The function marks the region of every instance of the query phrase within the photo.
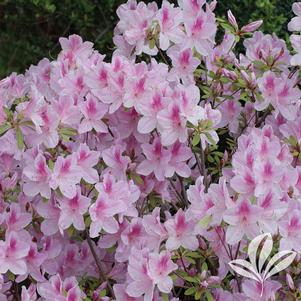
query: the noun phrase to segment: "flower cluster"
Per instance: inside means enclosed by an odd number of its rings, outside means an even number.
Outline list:
[[[230,10],[226,18],[216,18],[214,12],[217,2],[202,0],[178,0],[178,6],[163,0],[161,8],[154,2],[147,4],[130,0],[117,9],[119,20],[114,32],[115,49],[110,61],[77,35],[60,38],[61,51],[55,61],[43,59],[35,66],[31,66],[24,75],[12,74],[0,82],[0,301],[125,301],[208,300],[241,301],[296,300],[300,294],[300,255],[289,269],[278,274],[262,286],[252,280],[247,280],[232,272],[228,264],[232,259],[247,259],[246,247],[252,238],[269,231],[280,250],[292,250],[301,253],[301,130],[300,91],[301,35],[293,34],[290,39],[295,52],[291,54],[285,42],[276,36],[256,31],[263,21],[256,21],[240,27]],[[301,33],[301,5],[295,2],[293,10],[297,16],[288,25],[289,30]],[[242,40],[245,49],[244,53],[237,53],[236,46]],[[216,37],[218,30],[225,33],[220,43]]]

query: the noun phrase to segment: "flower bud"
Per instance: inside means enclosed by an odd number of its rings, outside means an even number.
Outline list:
[[[232,10],[228,10],[227,14],[228,16],[228,20],[231,25],[236,29],[238,29],[238,25],[235,17],[231,11]]]
[[[215,10],[217,3],[217,1],[215,0],[213,0],[209,5],[210,10],[213,11]]]
[[[295,290],[295,287],[294,282],[290,274],[288,273],[286,273],[286,282],[289,287],[291,290]]]
[[[241,31],[245,33],[250,32],[252,32],[256,30],[260,27],[263,22],[262,20],[257,20],[259,21],[255,21],[250,23],[246,25],[241,28]]]
[[[237,75],[234,71],[230,71],[226,69],[223,69],[222,71],[223,75],[231,80],[235,81],[236,79],[237,81]]]

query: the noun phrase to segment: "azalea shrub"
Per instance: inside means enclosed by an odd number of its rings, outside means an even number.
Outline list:
[[[35,66],[31,66],[24,75],[14,73],[0,81],[0,274],[0,300],[43,301],[135,301],[200,300],[239,301],[300,300],[301,296],[301,114],[300,108],[301,24],[301,2],[293,3],[294,18],[288,24],[291,46],[274,34],[264,34],[259,30],[262,20],[239,25],[231,11],[223,19],[215,16],[216,1],[194,0],[179,0],[177,5],[164,0],[161,5],[130,0],[117,9],[119,20],[114,31],[115,48],[110,62],[89,43],[76,35],[60,38],[61,51],[56,60],[43,59]],[[247,263],[251,257],[247,252],[250,241],[262,233],[269,233],[275,242],[270,247],[272,255],[293,251],[298,255],[284,271],[277,270],[273,277],[263,283],[241,276],[231,269],[230,261],[239,259]]]

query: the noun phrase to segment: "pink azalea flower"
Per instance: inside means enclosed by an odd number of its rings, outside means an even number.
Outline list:
[[[142,63],[136,64],[131,72],[130,71],[131,78],[126,86],[126,92],[124,96],[124,107],[129,108],[133,107],[137,110],[137,106],[139,102],[143,100],[145,97],[149,97],[150,91],[148,80],[148,73],[147,66],[144,62]]]
[[[10,209],[8,213],[6,213],[5,221],[7,229],[7,231],[19,231],[25,228],[32,221],[32,217],[30,213],[22,212],[20,205],[13,203],[10,205]]]
[[[182,114],[180,105],[176,102],[173,102],[168,105],[168,107],[159,112],[158,117],[158,128],[161,134],[162,142],[165,145],[170,145],[178,140],[183,143],[187,140],[186,118]]]
[[[180,24],[182,21],[182,13],[180,8],[174,8],[168,1],[164,0],[161,7],[157,13],[157,18],[159,22],[160,29],[159,40],[160,45],[160,49],[164,50],[164,51],[168,49],[171,41],[175,43],[178,43],[182,41],[185,35],[180,26]]]
[[[100,158],[100,152],[95,151],[91,151],[87,145],[85,144],[80,144],[79,149],[78,149],[76,154],[77,160],[77,165],[82,175],[82,178],[87,182],[91,184],[98,182],[99,178],[98,172],[97,171],[94,167],[98,162]]]
[[[139,250],[135,248],[133,248],[129,260],[128,269],[128,273],[132,280],[127,287],[126,291],[129,296],[134,297],[139,297],[144,295],[144,301],[153,301],[153,293],[155,286],[152,279],[149,275],[148,268],[148,249]]]
[[[171,258],[171,254],[167,251],[164,251],[159,254],[155,253],[151,253],[149,256],[149,270],[148,274],[153,281],[153,283],[157,285],[159,290],[160,291],[164,293],[170,293],[171,290],[173,286],[173,282],[171,276],[170,278],[169,274],[174,271],[177,270],[178,266],[172,262]]]
[[[83,216],[87,211],[90,204],[90,199],[87,197],[81,195],[81,190],[78,186],[76,195],[72,199],[63,198],[60,202],[59,206],[61,210],[58,225],[61,231],[67,229],[73,224],[76,230],[82,231],[85,229],[85,225]]]
[[[131,161],[129,157],[121,154],[125,151],[125,145],[121,143],[122,144],[115,144],[115,145],[103,151],[102,156],[103,160],[108,167],[111,172],[116,178],[121,179],[125,179],[126,175],[126,171]]]
[[[37,299],[36,289],[36,285],[32,284],[31,284],[27,290],[25,286],[22,286],[21,297],[21,301],[36,301]]]
[[[279,223],[279,231],[282,237],[280,241],[280,250],[292,250],[292,249],[300,253],[301,249],[301,237],[300,233],[301,225],[301,214],[300,210],[296,209],[294,210],[289,212]]]
[[[25,260],[27,268],[27,273],[23,275],[18,276],[17,281],[20,282],[24,280],[30,275],[37,281],[40,282],[44,281],[46,279],[42,276],[40,268],[42,264],[46,258],[46,255],[42,253],[38,252],[36,243],[31,242],[30,244],[30,248],[26,257],[25,256]]]
[[[89,212],[92,222],[90,228],[90,237],[98,237],[101,230],[102,229],[109,233],[115,233],[118,231],[119,227],[117,220],[113,216],[121,211],[122,211],[123,207],[121,203],[117,203],[110,200],[104,195],[99,196],[95,203],[90,206]]]
[[[64,158],[61,156],[58,157],[55,163],[53,172],[52,176],[50,180],[50,186],[53,190],[59,188],[63,195],[69,198],[73,198],[76,194],[77,190],[75,185],[79,183],[81,176],[80,171],[76,165],[76,161],[75,156],[71,155]]]
[[[163,224],[161,223],[160,218],[160,207],[155,207],[151,214],[147,215],[144,216],[142,221],[144,228],[146,232],[149,237],[149,242],[153,242],[154,247],[153,245],[154,250],[159,250],[161,242],[167,238],[167,232]]]
[[[93,128],[97,132],[103,133],[107,133],[108,131],[106,124],[101,120],[107,112],[107,106],[103,104],[91,94],[86,95],[86,101],[79,103],[79,106],[81,111],[84,116],[84,118],[81,122],[79,126],[78,130],[80,134],[88,132],[92,130]]]
[[[199,245],[198,240],[196,237],[195,229],[196,223],[192,220],[190,218],[187,213],[183,212],[183,210],[179,209],[175,216],[164,223],[168,233],[168,238],[166,242],[166,247],[170,250],[175,250],[182,246],[190,250],[196,250]]]
[[[264,110],[271,103],[277,111],[275,112],[280,112],[286,119],[291,120],[295,120],[296,116],[298,105],[301,95],[300,90],[293,86],[295,85],[293,80],[288,79],[283,76],[278,78],[274,73],[269,71],[264,74],[262,78],[258,80],[258,84],[261,91],[265,100],[259,101],[254,105],[257,110]]]
[[[25,261],[25,257],[26,257],[30,248],[29,244],[25,242],[21,239],[16,232],[10,232],[6,234],[6,241],[0,241],[0,272],[4,274],[9,270],[13,273],[17,275],[23,274],[27,273],[27,266]]]
[[[292,8],[295,15],[297,15],[296,17],[292,18],[288,25],[288,30],[291,31],[301,31],[301,6],[299,2],[295,2],[294,4],[293,2]]]
[[[200,64],[200,60],[193,56],[193,52],[191,48],[185,48],[183,49],[177,46],[174,46],[169,49],[168,54],[172,61],[172,66],[173,66],[170,72],[170,74],[171,78],[175,77],[182,80],[185,85],[194,84],[194,78],[193,73],[195,70]]]
[[[116,298],[116,301],[142,301],[142,297],[132,297],[127,294],[126,289],[126,285],[124,284],[115,284],[114,287],[113,287]]]
[[[253,239],[257,235],[260,233],[258,223],[260,219],[262,213],[262,209],[255,205],[252,205],[249,201],[245,199],[240,199],[237,203],[235,207],[226,210],[223,216],[223,218],[229,225],[227,229],[226,238],[227,243],[234,244],[240,241],[246,235],[249,239]]]
[[[146,157],[146,159],[138,165],[137,170],[138,173],[146,176],[151,174],[153,172],[159,181],[163,181],[165,177],[170,177],[173,173],[169,163],[171,157],[171,153],[168,150],[164,149],[161,143],[160,138],[156,137],[152,144],[144,144],[141,146]]]
[[[43,105],[38,111],[36,117],[32,120],[36,126],[36,131],[31,138],[31,144],[38,145],[43,143],[47,148],[52,148],[56,147],[59,141],[59,137],[57,129],[59,122],[58,117],[56,113],[50,105]]]
[[[51,190],[49,186],[49,182],[51,175],[50,169],[48,168],[45,157],[39,153],[34,160],[33,164],[28,164],[23,170],[23,174],[25,177],[25,181],[23,189],[25,194],[29,196],[34,196],[40,193],[44,198],[50,198]]]
[[[53,235],[54,234],[59,230],[58,226],[58,222],[60,214],[60,210],[57,204],[56,196],[53,193],[48,202],[43,202],[43,200],[39,201],[35,208],[40,216],[44,219],[42,223],[41,224],[41,230],[44,235],[49,236]]]
[[[265,281],[262,288],[262,284],[258,282],[251,280],[245,280],[242,285],[242,287],[243,291],[248,298],[247,300],[254,301],[256,301],[275,300],[276,296],[276,292],[283,286],[278,281],[270,280]]]
[[[61,123],[64,124],[71,126],[77,126],[79,123],[81,118],[81,114],[79,108],[75,105],[74,100],[71,96],[67,95],[64,95],[59,97],[59,99],[55,102],[53,102],[53,106],[55,111],[56,112]]]
[[[157,127],[158,123],[157,117],[159,112],[164,109],[167,105],[168,99],[167,97],[163,95],[162,91],[155,91],[152,96],[150,101],[147,97],[143,99],[137,104],[137,110],[143,115],[139,120],[137,130],[138,128],[139,133],[145,134],[149,133],[155,129]]]
[[[184,17],[184,22],[185,28],[187,35],[185,42],[187,46],[193,48],[194,46],[201,55],[208,56],[212,50],[214,44],[214,40],[217,29],[215,22],[215,17],[212,11],[207,8],[206,12],[200,9],[195,17],[190,17],[186,19]]]
[[[190,148],[178,142],[177,142],[170,147],[171,157],[169,164],[174,170],[178,175],[185,178],[190,176],[191,171],[189,167],[186,163],[192,156],[192,153]]]

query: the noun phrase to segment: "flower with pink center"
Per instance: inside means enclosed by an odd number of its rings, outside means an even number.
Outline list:
[[[214,45],[214,40],[217,29],[217,26],[215,22],[215,16],[211,10],[207,6],[206,12],[201,8],[198,13],[195,17],[190,17],[186,19],[184,17],[184,21],[185,29],[187,34],[187,38],[185,39],[185,43],[187,46],[193,48],[194,46],[201,55],[208,56],[211,52]]]
[[[38,283],[37,290],[40,296],[46,299],[45,300],[68,301],[79,301],[83,300],[83,294],[80,289],[77,281],[75,277],[71,277],[67,278],[63,281],[59,275],[55,275],[50,278],[48,282]]]
[[[73,126],[77,126],[79,123],[81,118],[81,114],[79,109],[75,104],[74,98],[68,95],[63,95],[59,97],[59,99],[55,102],[53,102],[53,106],[55,111],[56,112],[61,123],[66,125]]]
[[[190,148],[181,143],[177,141],[170,148],[171,158],[169,164],[174,170],[178,175],[185,178],[190,176],[191,171],[188,165],[187,166],[187,161],[192,157],[192,153]]]
[[[20,282],[26,279],[29,275],[35,279],[36,281],[41,282],[45,280],[41,272],[41,266],[46,258],[46,254],[42,252],[38,252],[37,246],[35,243],[31,242],[30,244],[30,248],[26,257],[25,256],[25,260],[27,268],[27,273],[23,275],[18,276],[17,281]]]
[[[125,150],[125,145],[122,143],[117,143],[114,145],[107,149],[102,152],[102,156],[103,160],[107,166],[108,166],[110,171],[116,178],[121,179],[125,179],[126,177],[126,171],[131,161],[129,157],[122,154]]]
[[[23,188],[25,194],[29,196],[35,196],[40,193],[42,197],[50,198],[51,190],[49,184],[49,182],[51,175],[50,169],[48,168],[45,157],[41,154],[38,154],[34,160],[33,164],[28,164],[23,170],[23,174],[25,177],[24,181],[25,181]]]
[[[169,163],[171,157],[171,153],[162,146],[161,142],[159,137],[154,139],[153,144],[142,144],[142,148],[143,152],[146,157],[146,159],[139,164],[137,168],[137,173],[141,174],[146,176],[151,174],[153,172],[155,176],[159,181],[163,181],[165,177],[169,177],[173,175],[172,169]]]
[[[288,208],[288,205],[284,202],[280,201],[279,198],[275,192],[269,191],[269,192],[257,198],[257,203],[263,210],[261,218],[259,221],[259,226],[261,230],[263,233],[267,233],[276,234],[278,230],[278,226],[280,218],[285,214]]]
[[[94,95],[100,99],[103,94],[103,90],[108,86],[109,73],[108,66],[103,62],[99,62],[95,67],[92,72],[89,73],[85,75],[85,82],[87,85],[91,90],[93,94]]]
[[[232,208],[226,210],[223,216],[224,221],[228,223],[229,225],[227,229],[226,236],[226,242],[232,245],[242,240],[245,234],[249,239],[253,239],[257,235],[260,233],[258,223],[261,217],[262,212],[262,208],[261,208],[256,205],[252,205],[249,201],[245,199],[240,199],[242,200],[237,201],[236,206]]]
[[[165,228],[163,223],[161,223],[160,218],[160,209],[161,208],[157,207],[151,212],[153,213],[143,216],[142,222],[145,230],[149,238],[148,237],[149,242],[152,242],[154,246],[154,250],[159,250],[161,242],[167,238],[167,232]]]
[[[152,95],[150,100],[147,98],[142,99],[137,105],[137,109],[143,116],[139,119],[137,129],[139,133],[146,134],[151,132],[158,126],[158,122],[157,117],[159,112],[165,108],[166,108],[168,102],[168,98],[167,97],[163,95],[162,91],[155,91]]]
[[[88,57],[88,56],[91,52],[92,51],[93,43],[87,41],[83,42],[82,38],[79,36],[74,34],[67,37],[69,38],[61,37],[59,40],[62,50],[62,51],[59,58],[68,60],[70,66],[71,65],[72,65],[77,58],[84,57]]]
[[[201,63],[199,59],[193,56],[193,52],[191,48],[183,48],[183,49],[178,46],[174,46],[169,49],[168,54],[172,61],[172,68],[169,74],[171,78],[181,79],[185,85],[194,84],[194,81],[195,82],[193,73],[200,64]]]
[[[6,213],[5,222],[7,229],[7,231],[19,231],[25,228],[32,220],[32,216],[31,214],[26,212],[22,212],[20,205],[16,204],[17,203],[12,203],[9,208],[9,212]]]
[[[177,44],[182,41],[185,36],[183,31],[180,26],[180,24],[182,21],[182,12],[180,8],[176,8],[171,4],[168,1],[164,0],[160,9],[158,10],[156,18],[157,18],[160,28],[159,41],[160,45],[160,49],[164,50],[164,51],[168,49],[170,45],[170,41]]]
[[[58,202],[61,204],[59,206],[61,211],[58,223],[59,228],[63,233],[63,230],[68,229],[72,224],[77,230],[82,231],[85,229],[85,225],[83,216],[87,211],[90,204],[90,198],[81,195],[81,190],[78,186],[76,195],[72,198],[68,199],[69,198],[64,198]]]
[[[206,0],[179,0],[178,2],[180,7],[181,7],[187,17],[193,15],[194,16],[198,14],[198,13],[202,8],[202,7],[206,2]]]
[[[77,165],[82,175],[82,177],[87,183],[94,184],[99,181],[99,176],[97,171],[94,167],[98,162],[100,158],[100,152],[96,151],[91,151],[87,145],[85,144],[80,144],[80,145],[76,153]]]
[[[239,126],[239,116],[241,113],[241,104],[235,99],[228,99],[228,100],[222,103],[219,107],[219,109],[221,113],[221,121],[218,125],[219,127],[223,127],[227,125],[229,126],[229,130],[234,133],[237,133]]]
[[[96,188],[100,195],[104,195],[106,198],[110,199],[112,203],[118,204],[118,207],[121,208],[119,212],[119,219],[121,222],[124,216],[129,216],[136,217],[138,214],[135,204],[140,196],[140,191],[138,187],[132,181],[118,180],[117,181],[115,177],[108,173],[106,173],[103,178],[103,182],[96,184]]]
[[[64,77],[58,82],[61,88],[60,92],[60,95],[70,95],[76,99],[80,99],[81,100],[86,94],[88,90],[88,89],[84,81],[84,73],[82,69],[75,69],[77,70],[72,70]]]
[[[60,214],[60,210],[57,204],[57,201],[55,196],[53,192],[50,198],[46,203],[42,200],[41,200],[36,204],[35,208],[38,214],[44,219],[41,224],[41,230],[44,235],[49,236],[53,235],[59,230],[58,226],[58,222]]]
[[[168,219],[164,224],[167,230],[168,234],[168,238],[166,242],[166,248],[169,250],[176,250],[181,246],[190,250],[195,250],[198,248],[199,244],[195,231],[196,223],[191,218],[188,214],[181,209],[179,209],[174,218]]]
[[[256,182],[252,172],[247,169],[242,169],[239,175],[235,175],[231,180],[230,182],[233,189],[238,192],[241,193],[245,194],[250,195],[254,192],[256,186]]]
[[[280,166],[275,165],[273,162],[266,160],[268,161],[262,162],[260,162],[256,161],[254,165],[254,176],[257,180],[256,187],[254,192],[255,196],[258,196],[268,192],[274,185],[280,182],[281,178],[283,175],[283,168]]]
[[[173,282],[171,277],[168,275],[171,273],[176,270],[177,270],[178,266],[174,263],[172,262],[171,258],[171,254],[167,251],[162,251],[160,254],[156,253],[151,253],[149,256],[149,260],[148,264],[149,268],[148,274],[153,281],[154,285],[155,283],[160,291],[164,293],[170,293],[171,290],[173,286]]]
[[[129,258],[128,269],[128,273],[132,280],[128,285],[126,291],[127,294],[132,297],[136,297],[144,296],[144,301],[152,301],[154,292],[155,285],[152,279],[149,275],[148,265],[149,253],[148,249],[139,250],[133,247],[131,254]]]
[[[188,136],[187,132],[186,123],[187,120],[181,111],[181,106],[176,102],[172,102],[174,103],[170,103],[168,107],[160,112],[159,111],[158,118],[158,129],[161,134],[162,143],[167,146],[173,144],[178,140],[182,143],[186,141]]]
[[[0,273],[4,274],[9,270],[16,275],[21,275],[27,273],[27,266],[25,260],[30,248],[29,244],[24,241],[17,233],[12,231],[13,232],[7,232],[6,235],[5,241],[0,241]]]
[[[33,116],[32,120],[36,127],[36,132],[34,132],[31,140],[30,141],[31,145],[38,146],[36,145],[44,144],[46,148],[52,148],[56,147],[59,141],[59,137],[57,127],[58,129],[59,121],[57,114],[50,105],[45,105],[40,107],[37,113]]]
[[[70,155],[65,158],[61,156],[58,157],[54,165],[54,169],[49,183],[51,188],[55,189],[59,188],[63,195],[68,198],[73,198],[76,194],[77,191],[76,186],[80,181],[81,177],[80,171],[76,164],[76,159],[74,155]]]
[[[132,76],[128,82],[126,86],[126,91],[124,97],[124,105],[126,108],[130,108],[134,107],[137,111],[138,109],[138,103],[142,101],[144,98],[149,97],[150,93],[150,89],[149,87],[150,81],[148,77],[148,73],[147,66],[145,63],[140,63],[135,65],[134,69],[131,71],[129,75]]]
[[[301,93],[299,89],[295,86],[295,82],[293,79],[289,79],[283,75],[281,77],[277,77],[275,73],[269,71],[264,73],[263,77],[258,80],[258,84],[259,88],[262,93],[264,100],[262,101],[256,101],[255,108],[260,111],[266,109],[270,103],[275,109],[277,114],[280,112],[286,119],[291,120],[295,120],[296,116],[298,110]]]
[[[151,3],[147,5],[142,2],[137,3],[133,4],[126,6],[127,5],[122,6],[117,10],[117,14],[120,19],[116,27],[118,31],[116,33],[123,33],[123,36],[128,44],[135,46],[135,54],[139,55],[143,52],[150,54],[157,54],[157,49],[156,47],[152,49],[150,48],[146,39],[147,35],[147,32],[151,25],[151,23],[158,9],[156,3]]]
[[[103,229],[109,233],[115,233],[118,231],[119,227],[118,223],[114,216],[115,215],[123,210],[123,204],[112,201],[105,195],[100,195],[94,204],[92,204],[89,210],[89,213],[92,221],[90,227],[90,237],[94,238],[99,236],[99,232]]]
[[[300,232],[301,226],[301,211],[297,209],[294,209],[281,219],[279,223],[279,231],[281,235],[280,246],[280,250],[292,250],[292,249],[298,252],[301,252],[301,230]]]
[[[127,294],[126,289],[126,285],[124,284],[115,284],[114,287],[113,287],[116,298],[116,301],[142,301],[142,297],[132,297]]]
[[[93,129],[97,132],[103,133],[107,133],[108,131],[107,125],[101,120],[107,112],[108,109],[106,105],[102,103],[96,98],[91,94],[88,94],[85,101],[79,103],[79,107],[84,117],[79,126],[78,130],[80,134],[88,132],[92,130]]]
[[[247,301],[261,301],[272,300],[276,300],[276,293],[281,287],[282,289],[282,285],[280,282],[272,280],[268,280],[263,283],[263,284],[259,282],[251,280],[245,280],[242,284],[242,289],[244,293],[247,297]]]

